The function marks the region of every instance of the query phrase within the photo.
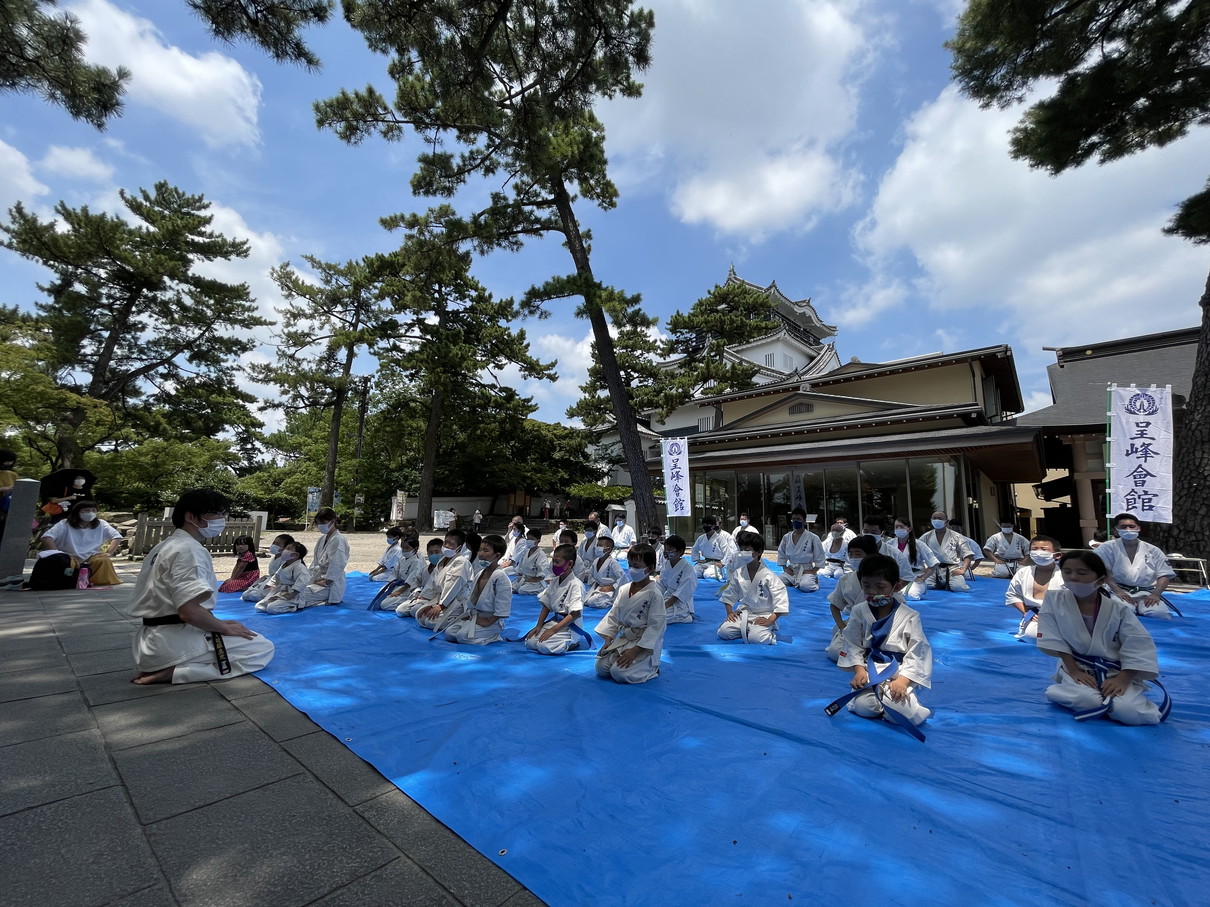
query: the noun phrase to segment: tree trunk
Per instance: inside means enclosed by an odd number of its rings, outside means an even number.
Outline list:
[[[428,417],[423,440],[422,462],[417,500],[417,527],[422,532],[433,531],[432,520],[433,507],[432,507],[439,442],[439,431],[445,396],[445,389],[439,385],[431,389],[431,398]]]
[[[1178,426],[1174,453],[1173,474],[1174,501],[1173,524],[1149,526],[1150,541],[1168,552],[1178,552],[1186,556],[1210,559],[1210,274],[1200,302],[1201,316],[1200,333],[1190,391],[1184,409],[1182,422]]]
[[[321,506],[334,506],[335,478],[339,453],[340,433],[343,414],[348,395],[348,387],[356,348],[351,344],[347,349],[340,380],[334,390],[334,400],[328,447],[321,497]]]
[[[631,479],[639,533],[659,524],[651,477],[647,470],[646,460],[629,392],[618,365],[613,338],[609,332],[608,322],[599,300],[599,291],[592,273],[588,252],[584,244],[568,191],[560,174],[552,179],[556,204],[569,250],[579,276],[584,280],[585,309],[588,313],[598,357],[612,404],[616,425],[623,454]]]

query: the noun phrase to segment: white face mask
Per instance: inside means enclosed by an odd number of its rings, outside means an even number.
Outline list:
[[[489,560],[481,557],[477,559],[477,565],[481,568],[485,568],[489,567],[493,562]]]
[[[843,530],[832,530],[830,534],[833,539],[839,539],[843,537]]]
[[[219,536],[225,528],[226,522],[226,517],[220,517],[207,522],[206,526],[202,527],[198,526],[198,533],[201,538],[207,539]]]
[[[753,554],[750,552],[740,552],[735,557],[735,563],[739,566],[745,566],[749,564],[753,561]]]
[[[1014,531],[1013,527],[1009,526],[1001,526],[1001,532],[1006,535],[1012,535]]]
[[[749,525],[749,521],[746,519],[741,519],[738,524],[742,527],[746,527]]]
[[[648,572],[647,568],[643,567],[641,568],[638,567],[634,568],[630,568],[628,571],[629,578],[632,583],[637,583],[641,582],[647,578]]]
[[[1118,530],[1117,533],[1120,538],[1125,541],[1129,541],[1136,540],[1139,536],[1140,532],[1137,530]]]
[[[625,521],[622,519],[616,519],[615,522],[615,526],[619,528],[623,527],[625,525]]]
[[[271,545],[269,549],[270,553],[275,556],[280,555],[282,550],[281,546],[275,545]]]
[[[932,527],[937,530],[945,529],[947,525],[946,520],[939,520],[935,519],[931,521]]]
[[[1063,581],[1066,588],[1079,598],[1087,597],[1095,593],[1100,586],[1100,582],[1088,583],[1083,583],[1068,581]]]
[[[851,557],[847,559],[848,566],[855,572],[856,572],[860,565],[863,558],[853,558]]]
[[[1031,551],[1030,556],[1034,563],[1040,566],[1046,566],[1054,563],[1055,559],[1055,553],[1047,551]]]
[[[535,540],[527,539],[523,541],[523,546],[527,549],[531,549],[535,547],[537,543]]]
[[[894,531],[895,535],[898,539],[902,539],[907,538],[909,534],[909,530],[904,528],[896,528]]]
[[[443,547],[442,550],[442,556],[446,558],[450,558],[456,556],[459,550],[453,548]]]
[[[79,516],[80,520],[85,523],[90,523],[96,520],[98,515],[98,511],[80,511]]]
[[[84,487],[85,483],[85,478],[79,477],[73,480],[73,487],[79,489]]]
[[[316,525],[316,530],[321,534],[326,534],[332,529],[333,523],[320,523]]]

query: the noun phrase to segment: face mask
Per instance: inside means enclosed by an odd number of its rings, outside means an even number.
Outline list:
[[[1064,581],[1065,587],[1076,596],[1081,598],[1090,596],[1099,588],[1100,583],[1096,582],[1092,583],[1083,583],[1068,581]]]
[[[947,525],[946,521],[942,520],[932,520],[931,523],[932,527],[937,530],[945,529]]]
[[[316,530],[321,534],[327,534],[331,530],[333,523],[321,523],[316,525]]]
[[[647,568],[630,568],[628,571],[629,578],[632,583],[636,583],[641,582],[647,578],[648,572]]]
[[[81,522],[89,523],[97,519],[98,514],[97,511],[81,511],[79,515]]]
[[[435,565],[439,563],[441,556],[440,554],[427,554],[428,561],[431,565]]]
[[[744,566],[750,564],[753,560],[753,555],[750,553],[741,552],[735,556],[735,563],[740,566]]]
[[[398,544],[399,539],[392,538],[388,538],[387,542],[389,547]]]
[[[554,576],[561,577],[567,573],[568,565],[564,563],[565,564],[552,564],[551,570]]]
[[[1120,530],[1116,532],[1120,538],[1125,541],[1129,541],[1136,540],[1139,536],[1140,532],[1137,530]]]
[[[707,535],[714,531],[715,528],[713,524],[703,524],[703,530]]]
[[[83,488],[85,484],[85,480],[82,478],[77,478],[73,480],[73,487],[78,489]]]
[[[619,528],[623,527],[625,525],[625,521],[623,519],[615,520],[615,526]]]
[[[856,572],[861,563],[863,558],[855,558],[851,557],[847,559],[848,566],[855,572]]]
[[[746,527],[749,525],[749,521],[746,519],[741,519],[738,524],[742,527]]]
[[[1014,531],[1013,527],[1009,526],[1002,526],[1001,531],[1003,534],[1011,536]]]
[[[276,545],[271,545],[269,549],[270,553],[275,556],[280,555],[282,550],[280,546]]]
[[[198,527],[198,532],[201,538],[213,538],[219,536],[224,530],[226,523],[226,517],[221,517],[209,521],[205,527]]]
[[[442,556],[448,558],[456,556],[458,552],[458,549],[446,547],[442,547]]]
[[[492,562],[490,560],[482,558],[478,558],[476,562],[479,567],[485,569],[490,566]]]
[[[843,531],[839,530],[833,530],[830,534],[833,539],[839,539],[843,537]]]
[[[586,539],[590,539],[595,538],[596,532],[592,530],[586,530],[584,534]]]
[[[893,595],[875,595],[871,596],[867,596],[866,600],[869,606],[873,609],[879,609],[888,607],[893,605],[897,601]]]
[[[909,537],[909,530],[904,528],[896,528],[894,531],[895,536],[899,539],[903,539]]]
[[[879,530],[875,530],[863,529],[862,535],[878,540],[881,536],[881,532]]]
[[[804,526],[804,522],[801,520],[793,520],[791,523],[792,528],[795,530],[801,530]]]
[[[1030,556],[1034,563],[1040,566],[1046,566],[1054,563],[1055,555],[1053,552],[1041,551],[1031,551]]]

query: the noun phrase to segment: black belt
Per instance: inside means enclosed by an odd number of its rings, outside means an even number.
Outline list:
[[[846,564],[846,560],[831,558],[826,558],[826,562],[829,563],[841,564],[842,565]]]
[[[143,626],[156,626],[185,624],[185,621],[177,614],[173,614],[158,617],[144,618],[142,620]]]

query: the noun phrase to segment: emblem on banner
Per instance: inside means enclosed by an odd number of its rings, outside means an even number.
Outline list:
[[[1133,415],[1143,415],[1150,416],[1158,414],[1160,410],[1159,404],[1150,394],[1139,392],[1132,395],[1124,408],[1127,413]]]

